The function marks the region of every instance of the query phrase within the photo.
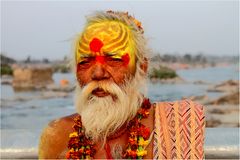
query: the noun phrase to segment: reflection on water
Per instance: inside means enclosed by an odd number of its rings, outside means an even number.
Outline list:
[[[33,137],[39,137],[40,131],[47,123],[53,119],[67,115],[68,115],[74,112],[73,99],[73,92],[69,97],[63,98],[42,99],[36,98],[41,92],[40,91],[30,92],[14,92],[11,86],[3,85],[1,88],[1,131],[8,132],[5,130],[10,130],[15,129],[28,131],[34,134]],[[183,97],[187,97],[195,95],[202,95],[206,94],[210,97],[215,97],[219,96],[219,93],[209,93],[205,90],[210,86],[205,84],[197,85],[192,83],[178,84],[166,84],[154,83],[156,84],[148,83],[148,97],[153,101],[172,101],[181,99]],[[189,82],[192,82],[200,80],[205,81],[212,83],[218,83],[226,80],[233,79],[238,79],[238,73],[236,70],[237,66],[232,66],[228,67],[224,67],[201,69],[180,70],[178,73],[182,78]],[[73,74],[64,74],[56,73],[53,78],[55,83],[59,83],[60,79],[67,79],[73,84],[75,79]],[[11,147],[17,143],[12,142],[18,139],[14,138],[9,139],[7,137],[10,135],[4,134],[1,139],[7,138],[8,140],[4,141],[2,144],[2,148],[6,148]],[[11,137],[18,137],[17,135],[23,132],[14,132],[15,136],[12,135]],[[35,138],[33,143],[34,147],[37,143],[38,139]],[[27,100],[21,100],[21,97],[27,97]],[[19,101],[15,101],[16,98],[19,98]]]

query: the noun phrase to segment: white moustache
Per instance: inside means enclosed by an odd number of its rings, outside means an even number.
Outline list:
[[[112,97],[116,97],[117,98],[119,94],[123,94],[123,92],[125,93],[124,89],[123,89],[115,83],[114,82],[104,81],[92,81],[82,88],[82,95],[84,95],[83,99],[88,100],[92,98],[93,97],[92,92],[97,89],[101,89],[105,92],[109,93]],[[124,95],[119,95],[122,96]]]

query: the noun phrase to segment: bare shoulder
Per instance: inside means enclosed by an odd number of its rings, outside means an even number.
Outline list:
[[[74,121],[73,122],[74,117],[78,114],[74,114],[54,120],[49,123],[43,130],[40,138],[39,149],[39,158],[44,159],[49,159],[49,158],[53,159],[60,158],[64,157],[64,153],[65,153],[67,149],[68,137],[69,133],[73,132],[72,125],[73,127]]]
[[[67,115],[69,116],[62,117],[58,119],[53,120],[49,123],[47,127],[49,128],[56,129],[62,129],[63,124],[64,126],[67,125],[67,127],[69,123],[73,123],[74,116],[75,118],[77,114],[73,114],[71,115]]]

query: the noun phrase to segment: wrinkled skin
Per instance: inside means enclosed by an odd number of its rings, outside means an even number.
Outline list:
[[[83,62],[78,64],[77,71],[77,78],[79,82],[82,87],[92,81],[101,81],[105,80],[113,82],[121,86],[124,82],[124,80],[129,79],[133,74],[129,68],[122,63],[124,63],[123,61],[118,59],[116,60],[112,58],[109,57],[104,59],[107,59],[104,63],[98,62],[95,57],[91,57]],[[96,96],[102,96],[99,94],[104,94],[102,93],[104,92],[100,91],[95,93]]]
[[[134,77],[136,69],[136,65],[134,53],[129,53],[124,50],[122,55],[118,56],[113,56],[100,52],[102,45],[100,41],[94,39],[89,47],[92,52],[87,56],[80,59],[82,60],[77,62],[76,76],[79,84],[82,87],[93,81],[108,81],[113,82],[120,86],[124,84],[125,80],[129,80],[130,78]],[[74,123],[73,120],[78,114],[74,114],[69,116],[58,119],[51,122],[49,124],[43,131],[40,141],[39,150],[39,158],[48,159],[65,158],[65,155],[68,150],[67,146],[69,138],[69,134],[74,131],[72,127]],[[114,139],[108,141],[111,149],[117,144],[121,146],[125,150],[127,144],[128,136],[126,132],[118,137]],[[106,158],[106,151],[101,146],[102,142],[100,141],[96,143],[97,152],[94,157],[95,158],[103,159]],[[153,129],[153,118],[154,110],[152,106],[148,119],[142,119],[142,124],[150,128],[151,132]],[[92,92],[93,95],[100,97],[108,96],[109,94],[100,89],[97,89]],[[152,140],[147,149],[148,153],[146,158],[152,158]],[[147,61],[140,65],[142,70],[146,72],[147,68]],[[92,43],[96,43],[95,47]],[[132,51],[130,49],[126,51]]]
[[[119,85],[123,84],[125,79],[129,79],[132,76],[134,76],[135,70],[130,70],[127,65],[123,65],[123,61],[119,60],[109,59],[104,63],[101,63],[94,58],[90,60],[83,63],[78,64],[78,68],[76,73],[80,86],[84,86],[92,81],[98,81],[105,80],[109,81],[114,82]],[[52,121],[44,130],[41,137],[39,148],[39,158],[47,159],[51,158],[55,159],[56,158],[65,158],[65,155],[68,150],[67,146],[69,138],[69,134],[74,131],[72,128],[74,122],[73,121],[74,117],[78,114],[74,114],[69,116],[61,118],[57,120]],[[127,142],[128,137],[126,132],[119,137],[108,142],[111,148],[117,144],[121,146],[125,149]],[[101,146],[102,142],[99,142],[96,144],[97,148],[97,152],[94,157],[95,158],[103,159],[106,158],[106,152]],[[153,106],[148,119],[143,119],[142,123],[150,128],[151,132],[153,129]],[[92,93],[96,96],[101,97],[109,95],[106,93],[102,90],[97,90]],[[148,153],[146,158],[152,158],[152,140],[147,149]],[[147,63],[141,65],[141,68],[146,71],[147,67]]]

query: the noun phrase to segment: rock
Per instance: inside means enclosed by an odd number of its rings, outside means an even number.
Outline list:
[[[215,114],[227,114],[235,112],[237,112],[238,114],[239,110],[238,105],[232,105],[227,104],[223,105],[205,105],[205,109],[206,113]]]
[[[220,125],[221,125],[221,121],[219,120],[213,119],[209,119],[211,120],[207,120],[206,123],[206,127],[211,127],[209,128],[213,127],[216,127]]]
[[[220,114],[226,114],[226,111],[224,111],[218,108],[214,108],[214,109],[209,112],[209,113]]]
[[[197,102],[201,104],[205,104],[205,103],[209,102],[210,99],[209,98],[207,95],[200,95],[198,96],[184,97],[181,99],[189,99],[193,101]]]
[[[186,81],[179,77],[174,78],[162,79],[154,78],[150,78],[150,79],[152,83],[156,83],[171,84],[181,84],[186,83]]]
[[[52,84],[53,82],[52,76],[53,72],[50,66],[42,65],[17,65],[13,67],[13,81],[12,85],[14,89],[19,91],[24,90],[31,90],[45,88],[47,84]]]
[[[2,85],[12,85],[12,80],[8,79],[2,79],[1,82]]]
[[[207,104],[219,105],[222,104],[229,104],[238,105],[239,103],[239,92],[237,92],[227,95],[221,97],[215,100],[208,102]]]
[[[202,100],[209,99],[207,95],[202,95],[198,96],[192,96],[187,98],[191,100],[193,101],[197,101]],[[184,99],[186,99],[185,97]]]
[[[224,123],[219,125],[216,127],[223,128],[231,128],[229,127],[234,128],[239,128],[239,124],[235,123],[226,124]]]
[[[205,108],[205,113],[206,117],[207,127],[235,127],[239,126],[239,106],[237,105],[230,105],[226,104],[224,105],[206,105]]]
[[[230,80],[226,81],[220,84],[210,87],[207,91],[212,92],[237,92],[239,88],[239,81],[235,80]]]
[[[1,78],[1,84],[4,85],[12,85],[12,78],[13,80],[12,76],[6,75],[2,75]]]
[[[228,126],[227,125],[235,126],[239,125],[239,112],[230,112],[232,113],[224,114],[212,114],[213,119],[218,120],[221,122],[221,126],[222,125]]]

